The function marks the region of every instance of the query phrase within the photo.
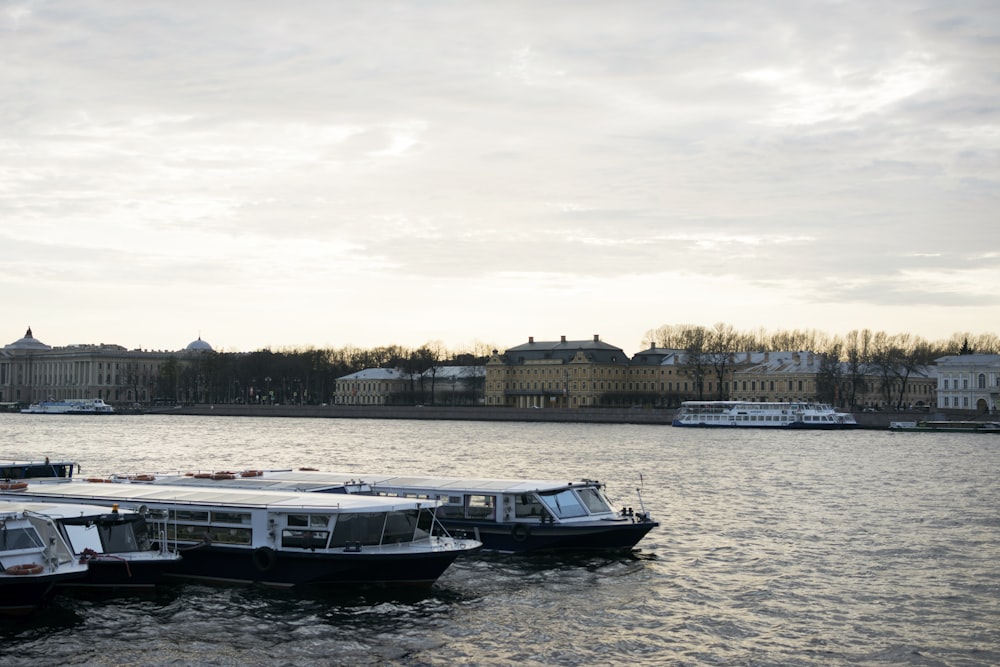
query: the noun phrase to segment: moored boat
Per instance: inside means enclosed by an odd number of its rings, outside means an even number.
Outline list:
[[[166,539],[177,544],[183,557],[167,576],[212,582],[255,583],[276,587],[314,586],[431,586],[457,557],[482,547],[480,542],[437,534],[433,510],[436,503],[412,499],[365,496],[342,496],[233,488],[196,489],[175,485],[129,484],[96,484],[83,482],[33,481],[28,489],[17,493],[20,498],[50,502],[76,502],[167,513]]]
[[[6,485],[16,484],[18,481],[35,478],[71,478],[77,465],[74,461],[51,461],[47,458],[43,461],[21,461],[13,460],[9,462],[0,461],[0,490],[10,490],[2,488]]]
[[[889,430],[899,432],[950,432],[973,433],[987,433],[1000,434],[1000,422],[992,421],[975,421],[922,420],[918,421],[890,421]]]
[[[114,408],[106,403],[100,397],[91,399],[69,399],[58,401],[52,400],[31,404],[19,412],[26,414],[53,414],[76,415],[105,415],[115,413]]]
[[[54,521],[66,543],[77,559],[89,566],[87,577],[58,584],[59,587],[94,590],[104,592],[149,589],[163,582],[166,575],[176,568],[181,559],[179,552],[172,550],[166,537],[167,526],[165,513],[156,516],[110,507],[72,503],[35,501],[18,503],[22,509],[48,517]]]
[[[827,404],[803,402],[704,401],[684,401],[671,426],[680,427],[728,428],[759,428],[833,430],[857,427],[856,419],[849,413],[839,412]]]
[[[641,490],[637,489],[639,509],[626,506],[617,511],[606,493],[605,484],[595,480],[567,481],[440,477],[419,475],[353,474],[307,470],[250,470],[237,473],[211,473],[156,475],[150,483],[206,488],[238,487],[312,493],[378,496],[439,504],[436,511],[437,519],[449,532],[471,536],[482,542],[484,549],[505,552],[522,552],[546,550],[630,550],[651,530],[659,525],[642,506]],[[117,481],[129,481],[125,474]]]
[[[0,613],[8,615],[21,615],[31,613],[44,602],[56,584],[85,578],[88,573],[88,565],[79,561],[72,552],[53,520],[47,516],[26,510],[17,503],[0,502],[0,601]]]

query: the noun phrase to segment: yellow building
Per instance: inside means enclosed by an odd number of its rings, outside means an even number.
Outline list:
[[[567,340],[563,335],[559,341],[536,341],[531,336],[527,343],[509,349],[501,354],[495,351],[486,365],[485,403],[487,407],[554,408],[575,408],[605,405],[626,394],[629,381],[629,358],[622,349],[600,341],[596,334],[592,340]]]

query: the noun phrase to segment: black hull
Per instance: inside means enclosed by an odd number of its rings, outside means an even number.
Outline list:
[[[616,551],[631,550],[651,530],[660,524],[653,522],[605,522],[599,525],[592,524],[541,524],[509,523],[503,524],[494,522],[438,519],[452,535],[462,535],[482,541],[484,550],[512,553],[561,550],[595,550]]]
[[[127,561],[110,558],[91,559],[88,568],[88,572],[85,578],[58,584],[59,589],[103,591],[149,590],[164,582],[167,575],[179,565],[180,560],[151,560]]]
[[[0,579],[0,615],[24,615],[29,614],[36,610],[49,596],[56,584],[61,582],[81,579],[86,575],[85,570],[66,574],[23,575],[13,576],[5,576]]]
[[[168,578],[238,584],[259,584],[272,587],[289,588],[307,586],[332,587],[382,587],[431,586],[462,552],[451,550],[446,551],[380,554],[374,551],[321,553],[274,551],[266,548],[257,550],[235,547],[223,547],[212,545],[181,550],[182,558],[167,574]]]

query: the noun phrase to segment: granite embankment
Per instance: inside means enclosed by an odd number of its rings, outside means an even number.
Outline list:
[[[365,419],[458,420],[485,421],[613,423],[670,425],[675,410],[657,409],[594,408],[560,409],[534,409],[434,406],[344,406],[205,404],[149,410],[149,414],[211,416],[279,417]],[[855,414],[860,428],[887,429],[890,421],[916,419],[912,413],[894,414],[888,413]]]

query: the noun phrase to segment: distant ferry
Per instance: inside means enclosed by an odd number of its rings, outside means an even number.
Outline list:
[[[989,433],[1000,434],[1000,422],[980,421],[933,421],[924,420],[920,421],[894,421],[890,423],[889,430],[901,432],[951,432],[974,433]]]
[[[31,404],[28,408],[22,409],[20,413],[31,414],[60,414],[87,415],[114,414],[114,408],[106,403],[100,398],[92,399],[69,399],[61,401],[48,401]]]
[[[855,427],[857,423],[852,414],[839,412],[827,404],[797,402],[694,401],[682,402],[680,410],[671,425],[681,427],[709,427],[804,429],[842,429]]]

